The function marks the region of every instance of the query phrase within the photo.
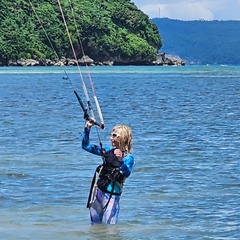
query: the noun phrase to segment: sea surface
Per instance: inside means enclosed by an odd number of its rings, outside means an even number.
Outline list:
[[[101,158],[90,154],[81,149],[81,136],[84,126],[83,112],[74,94],[73,89],[77,90],[85,105],[86,99],[82,89],[81,75],[85,81],[94,111],[96,120],[98,118],[86,69],[82,68],[79,74],[77,67],[0,67],[0,239],[14,240],[43,239],[78,239],[82,240],[101,239],[117,240],[124,239],[164,239],[223,240],[240,239],[240,66],[222,66],[186,66],[182,67],[136,66],[114,66],[90,67],[90,72],[105,121],[105,130],[95,127],[91,131],[91,142],[99,144],[98,133],[104,146],[110,144],[109,137],[113,126],[119,122],[132,126],[135,163],[131,176],[127,179],[121,199],[121,208],[117,225],[91,225],[86,204],[91,181],[95,168],[102,162]]]

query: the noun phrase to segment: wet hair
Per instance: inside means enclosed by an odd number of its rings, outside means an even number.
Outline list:
[[[114,126],[112,131],[115,131],[115,129],[120,136],[119,139],[119,143],[121,151],[125,151],[125,153],[130,153],[132,150],[132,131],[130,127],[126,125],[119,124],[115,126]]]

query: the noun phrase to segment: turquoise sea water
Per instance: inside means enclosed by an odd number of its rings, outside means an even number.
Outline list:
[[[132,174],[126,182],[121,200],[121,207],[118,224],[114,226],[98,225],[91,227],[86,203],[91,179],[96,166],[101,163],[101,158],[89,154],[81,149],[81,135],[84,125],[83,115],[75,97],[70,83],[65,79],[65,70],[79,93],[84,98],[80,79],[76,67],[56,67],[0,68],[0,239],[7,239],[153,239],[240,239],[240,107],[240,67],[234,66],[135,67],[91,67],[90,71],[105,120],[106,130],[98,130],[104,145],[110,144],[109,135],[113,126],[117,123],[129,124],[133,130],[133,143],[136,162]],[[99,142],[94,128],[91,135],[92,142]],[[86,70],[82,68],[84,78],[89,89]]]

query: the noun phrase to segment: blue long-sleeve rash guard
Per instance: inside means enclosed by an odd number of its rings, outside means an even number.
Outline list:
[[[83,133],[82,136],[82,148],[90,153],[101,156],[101,147],[97,145],[91,144],[89,140],[90,129],[86,128],[85,128]],[[127,178],[131,173],[134,162],[134,158],[132,154],[130,153],[128,153],[122,160],[120,165],[120,169],[125,177]],[[106,150],[104,151],[108,151],[112,148],[108,146],[107,146],[103,148]]]

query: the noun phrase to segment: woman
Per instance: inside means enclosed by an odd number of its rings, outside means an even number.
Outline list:
[[[131,128],[125,125],[117,125],[113,128],[110,139],[112,146],[103,148],[94,144],[90,144],[89,139],[90,129],[95,122],[91,120],[86,122],[85,128],[82,137],[82,148],[90,153],[102,156],[103,160],[103,164],[97,167],[92,183],[87,207],[89,207],[90,211],[91,223],[100,223],[104,222],[108,224],[116,224],[118,217],[120,207],[119,206],[120,197],[122,192],[123,185],[125,180],[131,173],[134,162],[134,158],[131,153],[132,147],[132,133]]]

